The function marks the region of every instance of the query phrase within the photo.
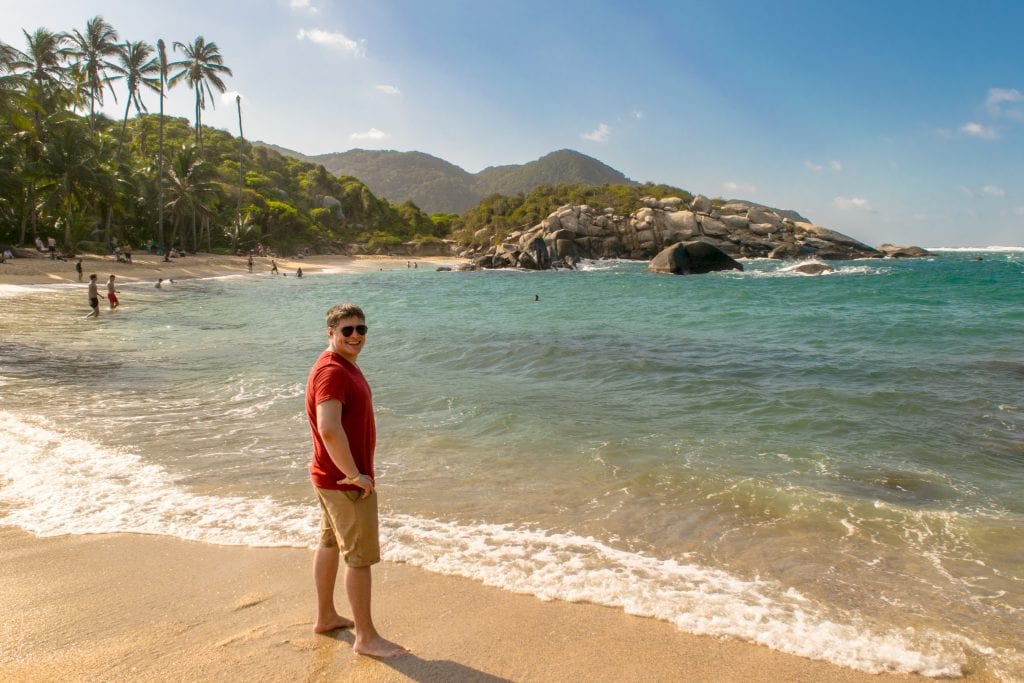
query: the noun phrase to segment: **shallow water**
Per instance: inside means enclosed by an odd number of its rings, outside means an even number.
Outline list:
[[[649,274],[636,262],[595,262],[582,271],[442,273],[421,269],[291,278],[256,276],[178,282],[170,288],[122,285],[122,309],[89,321],[83,286],[9,290],[0,305],[0,520],[43,535],[120,531],[167,534],[217,543],[309,546],[317,525],[308,482],[309,436],[302,405],[305,373],[324,344],[323,314],[331,304],[348,299],[365,307],[371,332],[360,363],[374,387],[386,557],[546,598],[590,601],[669,621],[690,632],[729,635],[868,671],[896,670],[946,676],[982,665],[1009,681],[1024,676],[1018,633],[1024,632],[1024,387],[1024,250],[983,253],[949,252],[929,260],[844,262],[837,273],[815,277],[789,273],[774,261],[749,261],[746,271],[684,278]]]

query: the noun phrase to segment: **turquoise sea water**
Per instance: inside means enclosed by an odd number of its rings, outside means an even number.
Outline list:
[[[803,277],[772,261],[747,261],[745,272],[682,277],[648,274],[641,262],[593,262],[580,271],[447,273],[389,263],[388,270],[282,278],[265,275],[179,282],[159,291],[150,284],[122,285],[122,309],[89,321],[84,286],[7,289],[0,300],[0,519],[40,535],[110,532],[158,533],[214,543],[309,546],[317,523],[306,472],[310,448],[302,401],[306,372],[325,342],[323,314],[333,302],[354,301],[365,307],[371,331],[360,362],[375,391],[385,557],[548,599],[585,600],[670,622],[687,631],[733,637],[867,671],[915,671],[932,677],[986,670],[1006,680],[1024,680],[1024,250],[947,251],[931,259],[842,262],[836,274]]]

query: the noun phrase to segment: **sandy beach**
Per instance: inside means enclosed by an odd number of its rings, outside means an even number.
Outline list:
[[[157,282],[161,277],[165,280],[224,276],[248,273],[247,257],[240,256],[217,255],[204,253],[173,258],[166,263],[161,256],[142,252],[134,255],[131,263],[118,262],[114,256],[86,254],[66,260],[55,260],[44,254],[34,254],[8,260],[0,265],[0,284],[16,285],[69,284],[79,282],[75,266],[77,259],[82,259],[83,286],[88,283],[89,274],[96,273],[101,283],[112,273],[120,283]],[[276,262],[279,275],[294,276],[300,267],[304,275],[326,270],[368,271],[383,268],[406,267],[407,263],[427,267],[454,263],[460,260],[454,257],[444,258],[438,257],[418,258],[369,256],[347,256],[333,255],[291,258],[254,257],[253,274],[271,275],[272,263]]]
[[[412,649],[412,655],[380,661],[351,654],[352,633],[343,630],[326,635],[312,634],[311,550],[212,546],[165,537],[124,534],[38,538],[11,527],[0,527],[0,604],[4,605],[0,628],[0,679],[11,681],[74,680],[180,680],[539,681],[874,681],[917,677],[864,674],[742,643],[684,634],[668,624],[593,605],[548,602],[386,561],[375,569],[375,618],[382,633]]]

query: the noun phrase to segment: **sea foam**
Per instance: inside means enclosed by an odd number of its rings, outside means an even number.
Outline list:
[[[617,549],[592,538],[501,524],[461,524],[397,514],[383,516],[382,533],[385,560],[412,564],[439,573],[462,576],[509,591],[531,594],[545,600],[583,601],[619,608],[630,614],[661,619],[691,633],[733,637],[782,651],[870,672],[914,672],[928,676],[959,676],[962,670],[963,652],[935,634],[909,634],[871,626],[852,614],[837,615],[787,587],[759,578],[743,578],[679,558],[657,558]],[[83,438],[61,434],[46,418],[22,417],[0,409],[0,523],[13,524],[39,536],[121,532],[154,534],[216,544],[307,547],[316,536],[317,507],[283,503],[268,497],[254,498],[197,494],[160,467],[127,450],[99,446]]]

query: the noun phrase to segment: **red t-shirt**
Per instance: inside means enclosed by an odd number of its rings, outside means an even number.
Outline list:
[[[368,383],[358,367],[341,356],[327,348],[318,358],[310,372],[306,387],[306,410],[311,429],[314,451],[309,471],[312,483],[317,488],[337,490],[361,490],[353,485],[341,485],[336,482],[346,476],[334,464],[317,429],[316,406],[327,400],[336,399],[342,403],[342,426],[347,438],[353,458],[360,472],[374,479],[375,424],[371,391]]]

